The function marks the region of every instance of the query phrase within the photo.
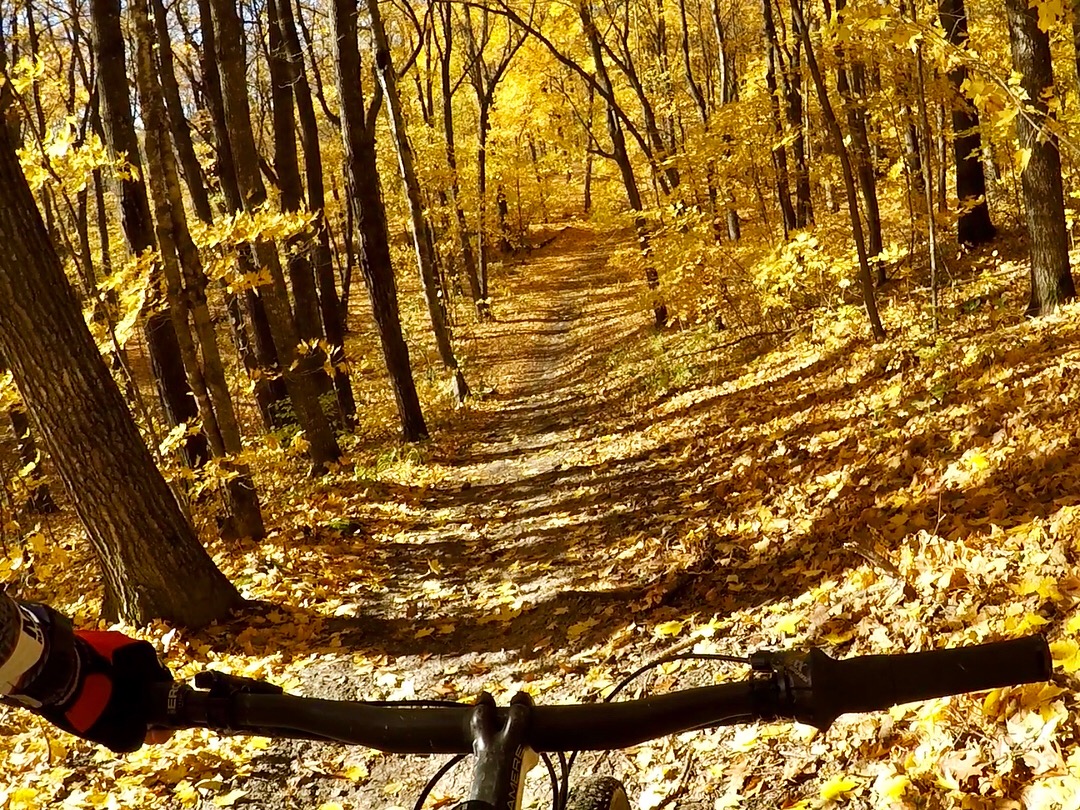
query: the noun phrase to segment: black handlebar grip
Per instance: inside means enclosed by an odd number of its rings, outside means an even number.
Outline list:
[[[907,654],[876,655],[836,660],[816,648],[810,652],[809,663],[812,701],[803,701],[796,696],[796,719],[823,729],[828,727],[839,714],[880,710],[909,702],[1021,684],[1049,680],[1052,670],[1052,660],[1046,639],[1039,634],[1022,638],[974,646]]]

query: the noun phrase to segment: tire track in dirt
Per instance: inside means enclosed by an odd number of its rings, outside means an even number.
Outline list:
[[[609,372],[612,353],[650,330],[637,279],[611,258],[629,239],[571,226],[523,265],[504,267],[496,278],[496,322],[474,327],[469,342],[471,384],[480,379],[488,391],[436,445],[429,461],[447,473],[437,486],[392,488],[387,499],[405,510],[395,528],[372,538],[383,567],[391,573],[382,592],[373,592],[362,616],[329,620],[327,627],[351,653],[336,661],[327,655],[304,673],[304,693],[326,697],[361,699],[470,696],[487,689],[502,702],[523,687],[542,693],[544,702],[574,701],[591,691],[587,674],[596,659],[579,651],[605,642],[633,622],[625,604],[657,572],[638,557],[632,538],[651,508],[650,491],[667,479],[644,446],[639,455],[598,464],[589,457],[589,446],[626,425],[631,416],[598,385]],[[406,807],[438,764],[426,758],[374,756],[364,749],[348,749],[345,761],[364,761],[371,778],[348,788],[314,774],[302,779],[303,763],[341,756],[333,746],[296,743],[280,745],[293,772],[290,807],[336,798],[349,807]],[[468,774],[465,767],[441,786],[440,793],[460,795]]]

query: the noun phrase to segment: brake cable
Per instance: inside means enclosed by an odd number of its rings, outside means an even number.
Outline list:
[[[636,679],[642,675],[664,664],[685,660],[708,660],[750,665],[752,660],[748,657],[734,656],[723,654],[693,653],[680,653],[659,658],[642,666],[622,679],[604,698],[602,702],[608,703],[612,702],[614,697]],[[570,772],[580,752],[572,751],[564,766],[564,792],[562,804],[555,806],[556,810],[565,810],[569,795],[568,791]]]

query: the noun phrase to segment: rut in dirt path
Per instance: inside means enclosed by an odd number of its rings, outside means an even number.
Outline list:
[[[504,269],[497,292],[497,322],[477,328],[469,351],[491,393],[465,414],[446,447],[455,448],[430,459],[450,472],[441,484],[409,497],[409,514],[380,552],[394,576],[379,600],[386,648],[398,654],[456,655],[532,649],[551,635],[552,628],[586,619],[642,587],[644,574],[636,565],[612,571],[613,558],[649,514],[657,484],[665,475],[643,459],[629,458],[614,464],[595,464],[587,457],[591,437],[620,430],[628,417],[596,385],[609,371],[610,355],[629,342],[641,340],[651,327],[641,308],[639,283],[609,258],[620,244],[582,228],[570,228],[525,264]]]
[[[479,364],[496,389],[482,406],[482,423],[471,421],[464,427],[483,438],[469,446],[464,457],[446,460],[459,469],[471,484],[486,484],[509,481],[547,465],[576,440],[574,433],[591,424],[603,411],[605,403],[596,401],[593,387],[603,359],[622,342],[634,338],[645,326],[644,317],[637,317],[636,288],[611,262],[612,243],[593,232],[578,228],[567,228],[544,250],[522,265],[508,268],[499,306],[499,321],[489,326],[474,340]]]

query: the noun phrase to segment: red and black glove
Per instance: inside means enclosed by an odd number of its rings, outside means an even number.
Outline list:
[[[73,631],[65,618],[44,605],[28,606],[41,623],[47,640],[45,657],[37,672],[16,698],[28,698],[33,710],[57,726],[73,734],[103,745],[117,752],[135,751],[144,743],[147,733],[149,684],[172,681],[171,673],[158,661],[154,648],[148,642],[132,639],[117,631]]]
[[[56,725],[76,735],[104,745],[117,752],[136,751],[143,743],[147,733],[148,699],[148,684],[172,681],[171,675],[158,661],[154,648],[148,642],[132,639],[116,631],[76,631],[74,640],[82,668],[75,690],[69,699],[60,705],[41,710],[41,715]]]

